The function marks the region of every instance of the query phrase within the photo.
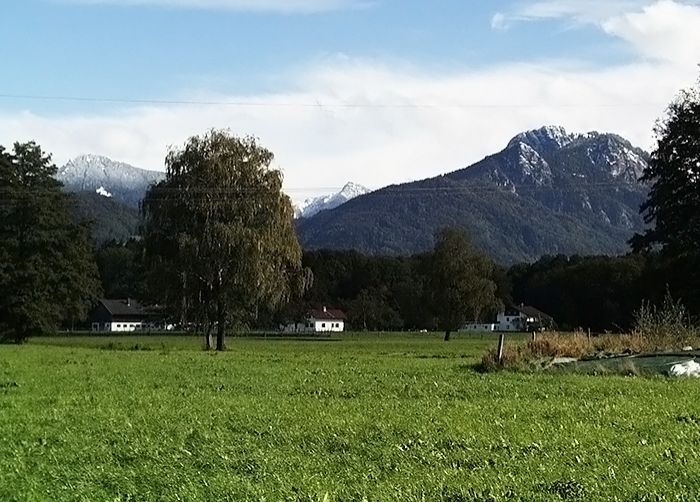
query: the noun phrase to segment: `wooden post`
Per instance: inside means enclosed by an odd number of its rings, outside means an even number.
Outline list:
[[[499,363],[502,362],[503,358],[504,343],[505,339],[505,334],[501,333],[499,337],[498,350],[497,349],[498,355],[498,359]]]
[[[532,342],[536,342],[537,336],[537,335],[536,331],[533,331],[532,334]]]
[[[588,328],[588,340],[590,343],[591,339],[591,330],[592,329]]]

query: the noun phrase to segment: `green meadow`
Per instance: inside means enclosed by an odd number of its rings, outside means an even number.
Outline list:
[[[552,374],[480,373],[474,368],[486,350],[496,345],[496,338],[457,336],[447,344],[437,335],[345,335],[339,338],[308,340],[229,338],[227,353],[203,353],[198,339],[187,337],[56,337],[32,340],[25,346],[0,345],[0,501],[403,501],[678,501],[700,500],[700,382],[664,378]]]

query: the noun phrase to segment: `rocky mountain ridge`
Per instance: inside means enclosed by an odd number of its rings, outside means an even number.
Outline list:
[[[426,180],[391,186],[357,198],[338,208],[321,213],[300,223],[298,227],[302,244],[308,248],[352,249],[373,254],[406,254],[424,251],[432,246],[434,233],[442,226],[455,226],[465,228],[479,247],[503,263],[534,260],[545,254],[615,254],[627,250],[627,240],[644,226],[638,207],[646,199],[647,188],[638,181],[647,164],[648,154],[617,135],[600,133],[572,134],[560,127],[544,127],[516,135],[503,150],[469,167]]]

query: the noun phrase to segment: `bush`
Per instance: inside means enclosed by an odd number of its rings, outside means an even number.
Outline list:
[[[675,300],[667,290],[662,306],[658,307],[647,302],[643,302],[641,306],[634,314],[635,324],[634,332],[660,345],[667,345],[671,340],[675,344],[687,344],[698,336],[698,332],[691,324],[685,307],[680,300]]]
[[[663,350],[680,350],[686,345],[700,348],[700,338],[695,330],[687,330],[684,336],[671,336],[669,331],[657,331],[667,335],[646,336],[638,332],[625,335],[603,335],[590,338],[581,332],[570,334],[549,333],[541,335],[535,340],[523,345],[505,346],[502,360],[498,361],[497,350],[491,350],[482,358],[481,369],[486,372],[501,369],[524,370],[547,367],[553,358],[565,358],[586,359],[605,358],[618,355],[630,355]],[[625,372],[633,375],[637,372],[636,368],[630,368]]]

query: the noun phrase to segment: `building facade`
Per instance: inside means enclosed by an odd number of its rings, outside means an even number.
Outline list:
[[[125,333],[153,329],[154,327],[151,317],[139,303],[130,299],[121,300],[105,299],[100,299],[97,305],[90,314],[91,330],[97,332],[120,332]]]

